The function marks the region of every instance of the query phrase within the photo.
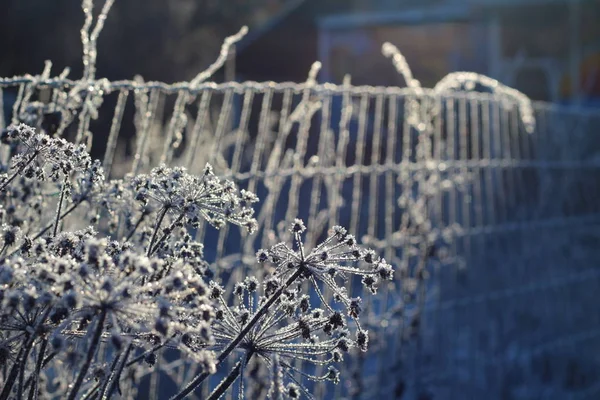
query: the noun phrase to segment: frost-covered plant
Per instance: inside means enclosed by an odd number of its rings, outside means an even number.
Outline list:
[[[135,381],[145,374],[162,374],[158,362],[177,354],[188,365],[194,365],[201,373],[181,388],[174,398],[185,398],[215,372],[226,373],[225,379],[212,390],[209,399],[219,398],[239,378],[239,396],[244,396],[244,369],[252,358],[282,378],[272,381],[271,396],[313,396],[299,377],[340,382],[340,372],[335,366],[352,347],[367,351],[369,334],[358,321],[363,306],[360,297],[351,297],[342,283],[356,275],[373,294],[379,280],[392,279],[392,267],[370,250],[359,247],[355,238],[342,227],[333,227],[325,240],[310,250],[301,242],[305,224],[298,219],[291,224],[292,246],[281,243],[257,253],[257,265],[265,265],[261,281],[251,275],[234,285],[231,294],[226,291],[204,259],[202,244],[193,240],[193,233],[203,218],[218,229],[228,222],[253,233],[257,227],[251,204],[259,200],[256,195],[216,176],[209,164],[199,176],[189,174],[184,168],[160,166],[147,174],[132,175],[107,183],[100,162],[93,162],[83,146],[50,137],[26,125],[10,126],[4,136],[14,155],[6,167],[0,192],[0,222],[2,226],[0,253],[0,359],[2,363],[0,399],[49,397],[98,399],[135,396]],[[298,369],[295,360],[327,368],[323,376]],[[235,354],[240,359],[229,372],[223,371],[226,359]],[[326,302],[322,293],[325,287],[334,293],[334,304]],[[82,224],[87,227],[77,230],[63,228]],[[129,380],[129,393],[120,389]]]

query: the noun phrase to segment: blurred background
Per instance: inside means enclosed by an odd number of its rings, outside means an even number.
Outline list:
[[[236,80],[300,81],[305,78],[311,63],[318,59],[324,64],[319,80],[341,83],[344,74],[352,74],[354,84],[383,85],[402,84],[401,79],[388,62],[380,56],[380,45],[387,40],[397,45],[406,56],[417,78],[428,88],[450,71],[467,70],[486,74],[522,91],[533,99],[586,106],[599,106],[600,99],[600,1],[594,0],[227,0],[128,0],[115,3],[99,43],[98,76],[113,79],[126,79],[140,73],[145,79],[171,82],[191,79],[215,59],[223,39],[245,25],[250,26],[250,33],[238,46],[234,71]],[[72,66],[72,77],[81,73],[79,32],[82,16],[79,2],[71,0],[3,0],[0,18],[0,46],[4,55],[0,61],[0,76],[10,76],[41,71],[45,59],[52,59],[57,69]]]
[[[235,282],[253,267],[254,248],[268,246],[285,235],[285,220],[298,216],[309,222],[309,243],[315,243],[331,224],[342,224],[397,266],[397,281],[383,288],[364,319],[371,332],[372,352],[349,358],[347,379],[335,389],[315,384],[316,398],[431,400],[458,399],[600,399],[600,315],[597,297],[600,283],[600,0],[116,0],[98,42],[98,78],[131,80],[138,73],[147,81],[177,82],[190,80],[216,60],[223,39],[248,24],[251,32],[231,49],[226,63],[203,89],[183,97],[184,89],[146,85],[110,87],[106,92],[85,93],[98,102],[98,118],[90,121],[88,104],[72,107],[76,118],[64,135],[93,131],[92,155],[100,158],[105,154],[109,131],[114,136],[112,177],[124,175],[137,155],[139,171],[146,171],[165,159],[196,172],[209,160],[218,173],[235,178],[240,186],[257,192],[262,201],[256,206],[261,230],[249,240],[234,229],[217,232],[203,227],[196,236],[205,243],[207,259],[218,262],[223,277]],[[80,30],[83,19],[79,0],[0,0],[0,77],[39,75],[47,58],[54,62],[52,77],[70,65],[72,80],[82,76]],[[395,44],[406,58],[416,79],[429,88],[452,71],[472,71],[490,76],[532,98],[532,104],[477,86],[475,91],[422,92],[405,90],[406,82],[380,50],[385,41]],[[47,103],[69,88],[26,81],[2,82],[5,122],[31,117],[26,106],[11,108],[19,92],[33,88],[33,97]],[[336,87],[317,85],[307,77],[313,61],[323,62],[316,81],[347,85]],[[536,120],[533,128],[523,122],[527,112]],[[245,81],[274,81],[278,84],[256,85]]]

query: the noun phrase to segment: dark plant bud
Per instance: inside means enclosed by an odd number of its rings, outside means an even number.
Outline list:
[[[376,256],[377,258],[375,251],[369,249],[365,252],[364,257],[365,262],[369,263],[370,264],[374,263],[376,260]]]
[[[303,296],[300,301],[299,306],[299,307],[302,312],[306,312],[309,310],[310,306],[309,297],[307,296]]]
[[[334,330],[338,328],[344,327],[345,323],[344,318],[341,313],[336,311],[330,316],[329,321],[329,322]]]
[[[348,312],[349,316],[353,318],[358,318],[362,310],[361,303],[362,303],[362,299],[360,297],[356,297],[356,298],[351,299]]]
[[[246,286],[242,283],[239,282],[234,285],[233,293],[238,296],[240,297],[243,296],[245,287]]]
[[[306,230],[306,226],[305,226],[303,221],[299,219],[295,219],[290,228],[291,233],[302,233]]]
[[[105,377],[105,373],[104,369],[100,368],[96,368],[93,372],[93,377],[96,382],[98,382],[101,380]]]
[[[70,308],[73,309],[77,306],[77,297],[75,293],[71,292],[69,293],[67,293],[64,297],[65,304]]]
[[[223,293],[223,289],[220,287],[215,285],[211,287],[210,296],[211,299],[218,299]]]
[[[251,293],[255,292],[258,288],[259,283],[257,279],[253,277],[249,277],[251,278],[247,278],[245,282],[246,286],[246,289]]]
[[[326,379],[331,381],[335,384],[338,384],[340,380],[340,372],[335,368],[329,365],[327,375],[326,374]]]
[[[267,261],[268,259],[268,253],[266,250],[262,249],[260,249],[256,254],[257,260],[259,263],[263,263]]]
[[[368,343],[369,339],[368,335],[368,331],[363,331],[361,330],[357,332],[357,344],[361,350],[361,351],[366,352],[368,348]]]
[[[337,343],[337,348],[344,352],[348,352],[350,347],[347,339],[345,338],[339,338],[339,339]]]
[[[296,399],[300,398],[300,390],[297,385],[291,383],[287,385],[286,391],[287,395],[292,399]]]

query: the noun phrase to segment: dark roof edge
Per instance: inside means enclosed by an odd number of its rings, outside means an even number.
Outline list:
[[[461,20],[468,19],[472,10],[470,4],[458,4],[454,4],[430,7],[417,8],[388,12],[375,12],[355,14],[342,14],[323,17],[318,19],[318,27],[324,29],[343,29],[374,25],[381,25],[399,23],[417,23],[425,21],[456,20]]]
[[[292,0],[286,5],[282,11],[281,11],[267,22],[258,28],[250,31],[241,41],[236,44],[237,51],[242,51],[265,34],[273,29],[282,22],[301,5],[308,0]]]

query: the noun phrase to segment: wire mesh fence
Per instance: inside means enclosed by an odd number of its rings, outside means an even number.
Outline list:
[[[260,231],[248,237],[238,231],[204,226],[195,232],[224,282],[236,282],[253,268],[255,250],[286,238],[285,222],[299,216],[310,226],[307,242],[315,244],[333,224],[344,225],[398,268],[397,280],[380,288],[381,295],[371,301],[365,324],[371,329],[373,352],[347,360],[353,378],[337,388],[315,384],[316,398],[512,398],[596,398],[600,389],[600,319],[594,297],[600,287],[600,159],[600,113],[528,102],[507,92],[426,89],[410,84],[408,88],[352,86],[349,78],[343,85],[317,84],[315,66],[304,83],[242,82],[169,84],[142,81],[68,80],[64,75],[51,79],[48,66],[42,75],[0,79],[2,106],[1,125],[22,121],[89,146],[92,154],[102,158],[112,177],[147,171],[160,163],[184,166],[196,173],[209,161],[219,175],[232,178],[242,187],[256,192],[261,200],[256,206]],[[175,382],[191,375],[190,366],[180,361],[162,367]],[[360,292],[360,283],[348,281],[348,288]],[[254,399],[264,395],[256,385]]]

